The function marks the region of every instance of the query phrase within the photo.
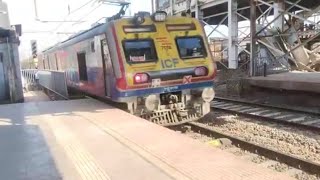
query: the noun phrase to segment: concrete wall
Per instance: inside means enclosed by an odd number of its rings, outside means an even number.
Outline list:
[[[6,77],[4,65],[3,58],[4,57],[0,55],[0,101],[8,100],[9,95],[8,94],[9,90],[8,92],[8,85],[6,79],[7,79]]]
[[[2,92],[2,96],[0,96],[0,103],[4,101],[9,101],[12,103],[23,102],[24,98],[23,97],[23,92],[20,65],[17,38],[1,38],[0,41],[0,57],[2,60],[3,73],[0,69],[0,79],[3,79],[3,81],[0,85],[0,92]]]

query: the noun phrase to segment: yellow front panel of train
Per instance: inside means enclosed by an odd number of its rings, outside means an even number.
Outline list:
[[[210,52],[208,50],[208,45],[207,40],[200,23],[196,20],[192,18],[182,17],[167,17],[166,21],[162,22],[155,22],[150,18],[146,18],[143,24],[139,25],[135,25],[132,23],[132,19],[123,19],[115,23],[119,44],[121,44],[122,51],[121,51],[126,72],[127,82],[129,86],[134,86],[134,74],[142,72],[149,72],[164,71],[172,69],[178,69],[205,66],[208,70],[208,77],[214,75],[214,67]],[[183,58],[182,53],[178,45],[185,42],[203,43],[203,56],[188,58],[189,57]],[[136,45],[138,39],[140,47],[154,46],[155,52],[148,55],[151,60],[149,63],[145,56],[137,57],[129,57],[126,55],[127,47]],[[183,41],[185,37],[189,41]],[[146,32],[148,31],[155,31],[153,32]]]

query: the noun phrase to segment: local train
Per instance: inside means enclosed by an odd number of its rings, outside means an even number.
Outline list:
[[[138,115],[163,126],[174,125],[196,120],[210,112],[210,103],[215,95],[213,82],[216,72],[216,68],[211,55],[205,33],[202,25],[197,19],[181,16],[169,16],[164,12],[159,11],[153,14],[143,13],[137,13],[134,17],[114,19],[95,26],[88,30],[80,33],[44,51],[38,55],[39,62],[39,69],[65,72],[67,86],[82,92],[120,103],[125,103],[128,111],[133,114]]]

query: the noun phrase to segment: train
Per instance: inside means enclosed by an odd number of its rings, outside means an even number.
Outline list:
[[[75,35],[41,52],[38,57],[39,70],[56,71],[61,71],[65,72],[67,86],[71,89],[118,103],[125,104],[128,112],[146,119],[154,123],[165,126],[176,125],[197,120],[210,112],[210,103],[214,98],[215,94],[213,81],[216,74],[216,67],[211,54],[203,26],[200,21],[194,18],[183,16],[168,16],[163,10],[152,13],[140,12],[131,17],[113,18]]]

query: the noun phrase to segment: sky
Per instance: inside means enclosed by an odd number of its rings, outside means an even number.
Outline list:
[[[19,48],[20,52],[20,60],[31,57],[31,49],[30,40],[37,40],[38,46],[38,52],[68,38],[71,35],[81,30],[84,30],[90,28],[92,24],[96,22],[103,17],[107,17],[116,14],[120,7],[98,3],[106,0],[1,0],[8,4],[8,8],[11,25],[18,24],[22,24],[23,34],[20,38],[21,44]],[[138,11],[151,11],[151,0],[126,0],[132,3],[131,4],[129,10],[127,11],[127,15],[131,14],[132,15]],[[222,26],[217,29],[222,33],[216,32],[212,33],[211,37],[226,37],[228,32],[228,27]],[[35,20],[36,16],[34,3],[36,1],[38,18],[42,21],[75,21],[73,22],[64,23],[58,22],[53,23],[53,22],[44,23]],[[249,22],[240,23],[239,24],[239,30],[249,32],[248,28],[241,29],[240,26],[248,26]],[[204,28],[208,35],[215,26],[209,26]],[[67,14],[70,10],[71,14]]]
[[[23,34],[20,38],[21,44],[19,48],[20,55],[20,59],[23,60],[31,57],[31,40],[37,40],[38,48],[38,52],[39,52],[57,43],[66,39],[74,33],[90,28],[92,24],[96,22],[103,17],[111,16],[118,12],[120,8],[119,6],[109,5],[99,3],[97,2],[103,0],[3,0],[8,4],[8,8],[11,25],[18,24],[22,24]],[[136,12],[141,11],[151,11],[151,0],[126,0],[132,3],[127,11],[127,15],[132,15]],[[211,37],[216,37],[225,38],[229,29],[225,26],[222,26],[217,29],[223,33],[216,32],[212,33]],[[44,21],[75,21],[73,22],[50,22],[44,23],[36,20],[36,12],[39,20]],[[208,35],[215,26],[210,27],[204,27]],[[36,2],[37,11],[35,11],[35,2]],[[118,0],[123,1],[125,0]]]
[[[21,44],[19,48],[21,60],[31,57],[31,49],[30,40],[37,40],[38,46],[38,52],[53,45],[58,42],[62,41],[72,34],[76,32],[90,28],[92,24],[93,24],[103,17],[108,17],[113,15],[119,11],[120,7],[118,6],[99,3],[97,2],[102,0],[4,0],[8,5],[9,16],[11,25],[22,24],[22,28],[23,34],[20,38]],[[131,0],[131,4],[126,15],[133,14],[138,11],[151,11],[151,0]],[[34,1],[36,1],[37,7],[38,21],[36,21],[36,17]],[[40,21],[74,21],[72,22],[50,22],[44,23]]]

